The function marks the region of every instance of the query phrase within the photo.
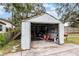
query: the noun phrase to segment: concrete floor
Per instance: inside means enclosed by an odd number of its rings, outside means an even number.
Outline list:
[[[55,47],[60,46],[52,41],[39,40],[40,41],[32,41],[31,48],[42,48],[51,47]]]
[[[25,56],[79,56],[79,45],[73,44],[67,44],[59,45],[52,42],[42,41],[33,41],[32,44],[31,49],[29,50],[24,51],[20,52],[22,51],[19,52],[6,54],[5,56],[22,56],[20,55]],[[41,44],[40,45],[40,43],[41,43]]]

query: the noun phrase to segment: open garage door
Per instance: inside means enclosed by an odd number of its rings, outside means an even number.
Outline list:
[[[53,41],[53,42],[57,41],[59,34],[58,28],[58,24],[49,24],[37,23],[31,23],[31,39],[32,41],[37,40],[44,40],[44,35],[47,34],[49,36],[48,41]]]

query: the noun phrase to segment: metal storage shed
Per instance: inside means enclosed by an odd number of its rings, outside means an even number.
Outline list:
[[[30,49],[31,44],[30,46],[31,42],[31,23],[37,23],[50,24],[58,24],[58,29],[59,35],[58,44],[63,44],[64,42],[64,24],[59,21],[54,17],[46,13],[45,14],[38,16],[32,18],[27,20],[22,21],[22,25],[21,32],[22,36],[21,34],[21,47],[24,51],[26,49]]]

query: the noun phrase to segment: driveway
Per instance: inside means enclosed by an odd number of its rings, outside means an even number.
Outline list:
[[[42,41],[43,42],[39,41],[39,42],[34,42],[32,43],[32,48],[30,50],[26,50],[26,51],[20,51],[20,52],[16,52],[16,53],[10,53],[5,55],[5,56],[21,56],[22,55],[22,56],[79,56],[79,45],[76,45],[76,44],[63,44],[63,45],[57,45],[58,44],[52,43],[52,42],[49,43],[49,42],[46,42],[44,43],[44,41]],[[41,44],[39,44],[39,42],[41,42]],[[35,45],[36,43],[37,45]],[[38,43],[38,44],[37,44]]]
[[[54,53],[47,55],[50,56],[79,56],[79,51],[78,53],[79,49],[79,48],[75,48],[73,49],[69,49],[71,50],[63,51],[58,53],[52,54]]]

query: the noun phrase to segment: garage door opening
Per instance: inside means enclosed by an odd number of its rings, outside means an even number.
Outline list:
[[[45,40],[48,41],[57,42],[59,35],[59,34],[58,31],[59,33],[58,28],[58,24],[49,24],[37,23],[31,23],[31,41],[36,41]],[[46,40],[46,39],[47,39],[48,40]]]

